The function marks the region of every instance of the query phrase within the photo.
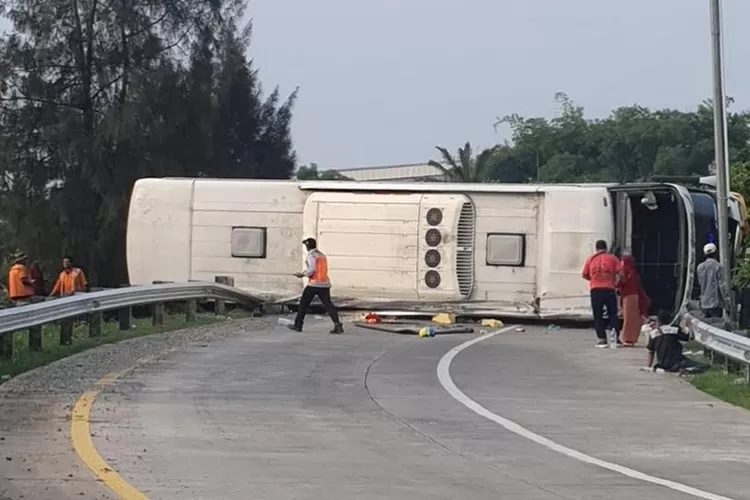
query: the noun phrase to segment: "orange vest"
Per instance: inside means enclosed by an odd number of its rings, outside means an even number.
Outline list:
[[[11,300],[16,300],[28,298],[33,296],[34,292],[32,287],[24,284],[23,280],[28,278],[27,268],[22,264],[14,264],[9,271],[8,284],[8,295]]]
[[[73,268],[69,272],[63,271],[60,274],[51,294],[52,295],[60,294],[61,295],[69,295],[73,293],[85,290],[87,283],[85,275],[81,269],[77,268]]]
[[[328,268],[327,257],[321,252],[316,250],[313,255],[315,259],[315,268],[313,273],[309,280],[309,285],[313,286],[324,287],[330,286],[330,281],[328,275]]]

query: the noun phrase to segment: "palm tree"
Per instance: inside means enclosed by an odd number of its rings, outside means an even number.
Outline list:
[[[473,156],[472,148],[470,142],[466,142],[463,148],[459,148],[457,154],[457,159],[445,148],[438,146],[435,147],[441,154],[443,158],[442,163],[430,159],[428,164],[440,170],[448,181],[470,183],[476,183],[491,182],[490,176],[494,163],[495,149],[491,148],[483,151],[476,157]]]

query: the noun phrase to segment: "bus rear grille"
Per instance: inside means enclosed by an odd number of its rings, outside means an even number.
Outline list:
[[[472,203],[463,203],[458,221],[457,234],[456,270],[459,292],[466,298],[470,298],[474,285],[474,245],[475,223],[475,211]]]

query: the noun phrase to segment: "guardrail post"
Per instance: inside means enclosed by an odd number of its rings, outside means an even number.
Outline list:
[[[131,328],[132,310],[131,306],[118,310],[119,328],[122,331],[129,331]],[[129,284],[121,285],[121,288],[127,287],[131,286]]]
[[[88,315],[89,337],[92,338],[96,338],[101,336],[102,332],[102,326],[104,322],[104,314],[100,311],[96,311]],[[94,292],[103,291],[107,288],[100,287],[90,287],[88,292]]]
[[[164,318],[165,312],[164,303],[154,303],[152,310],[152,324],[155,326],[162,326],[164,323]]]
[[[189,300],[186,304],[186,322],[192,322],[196,321],[197,313],[197,300]]]
[[[14,332],[8,332],[4,334],[0,334],[0,357],[5,358],[12,358],[13,354],[13,348]]]
[[[215,299],[215,315],[224,315],[226,311],[226,302],[222,299]],[[215,283],[222,284],[234,287],[234,278],[229,276],[215,276]]]
[[[155,303],[152,307],[152,324],[155,326],[160,326],[164,324],[165,308],[164,303]],[[158,280],[151,282],[156,285],[161,284],[174,283],[171,281],[161,281]]]
[[[88,320],[89,330],[89,337],[93,338],[100,337],[102,332],[103,315],[101,311],[90,313]]]
[[[43,342],[42,337],[43,325],[38,325],[40,326],[31,327],[28,332],[29,343],[29,347],[30,351],[41,352],[43,349]]]
[[[60,345],[65,346],[72,344],[72,339],[73,329],[74,323],[73,318],[61,320],[60,327],[60,332],[59,341]]]

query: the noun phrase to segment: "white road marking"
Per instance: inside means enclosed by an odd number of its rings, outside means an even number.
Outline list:
[[[705,491],[673,481],[649,475],[624,466],[602,460],[557,443],[526,428],[512,421],[490,411],[469,397],[456,386],[450,374],[451,363],[459,353],[473,345],[510,330],[515,327],[510,326],[489,334],[472,339],[453,348],[440,359],[437,369],[437,376],[444,389],[456,400],[477,414],[499,425],[513,433],[573,459],[618,473],[628,477],[668,488],[698,498],[709,500],[735,500],[730,498]]]

